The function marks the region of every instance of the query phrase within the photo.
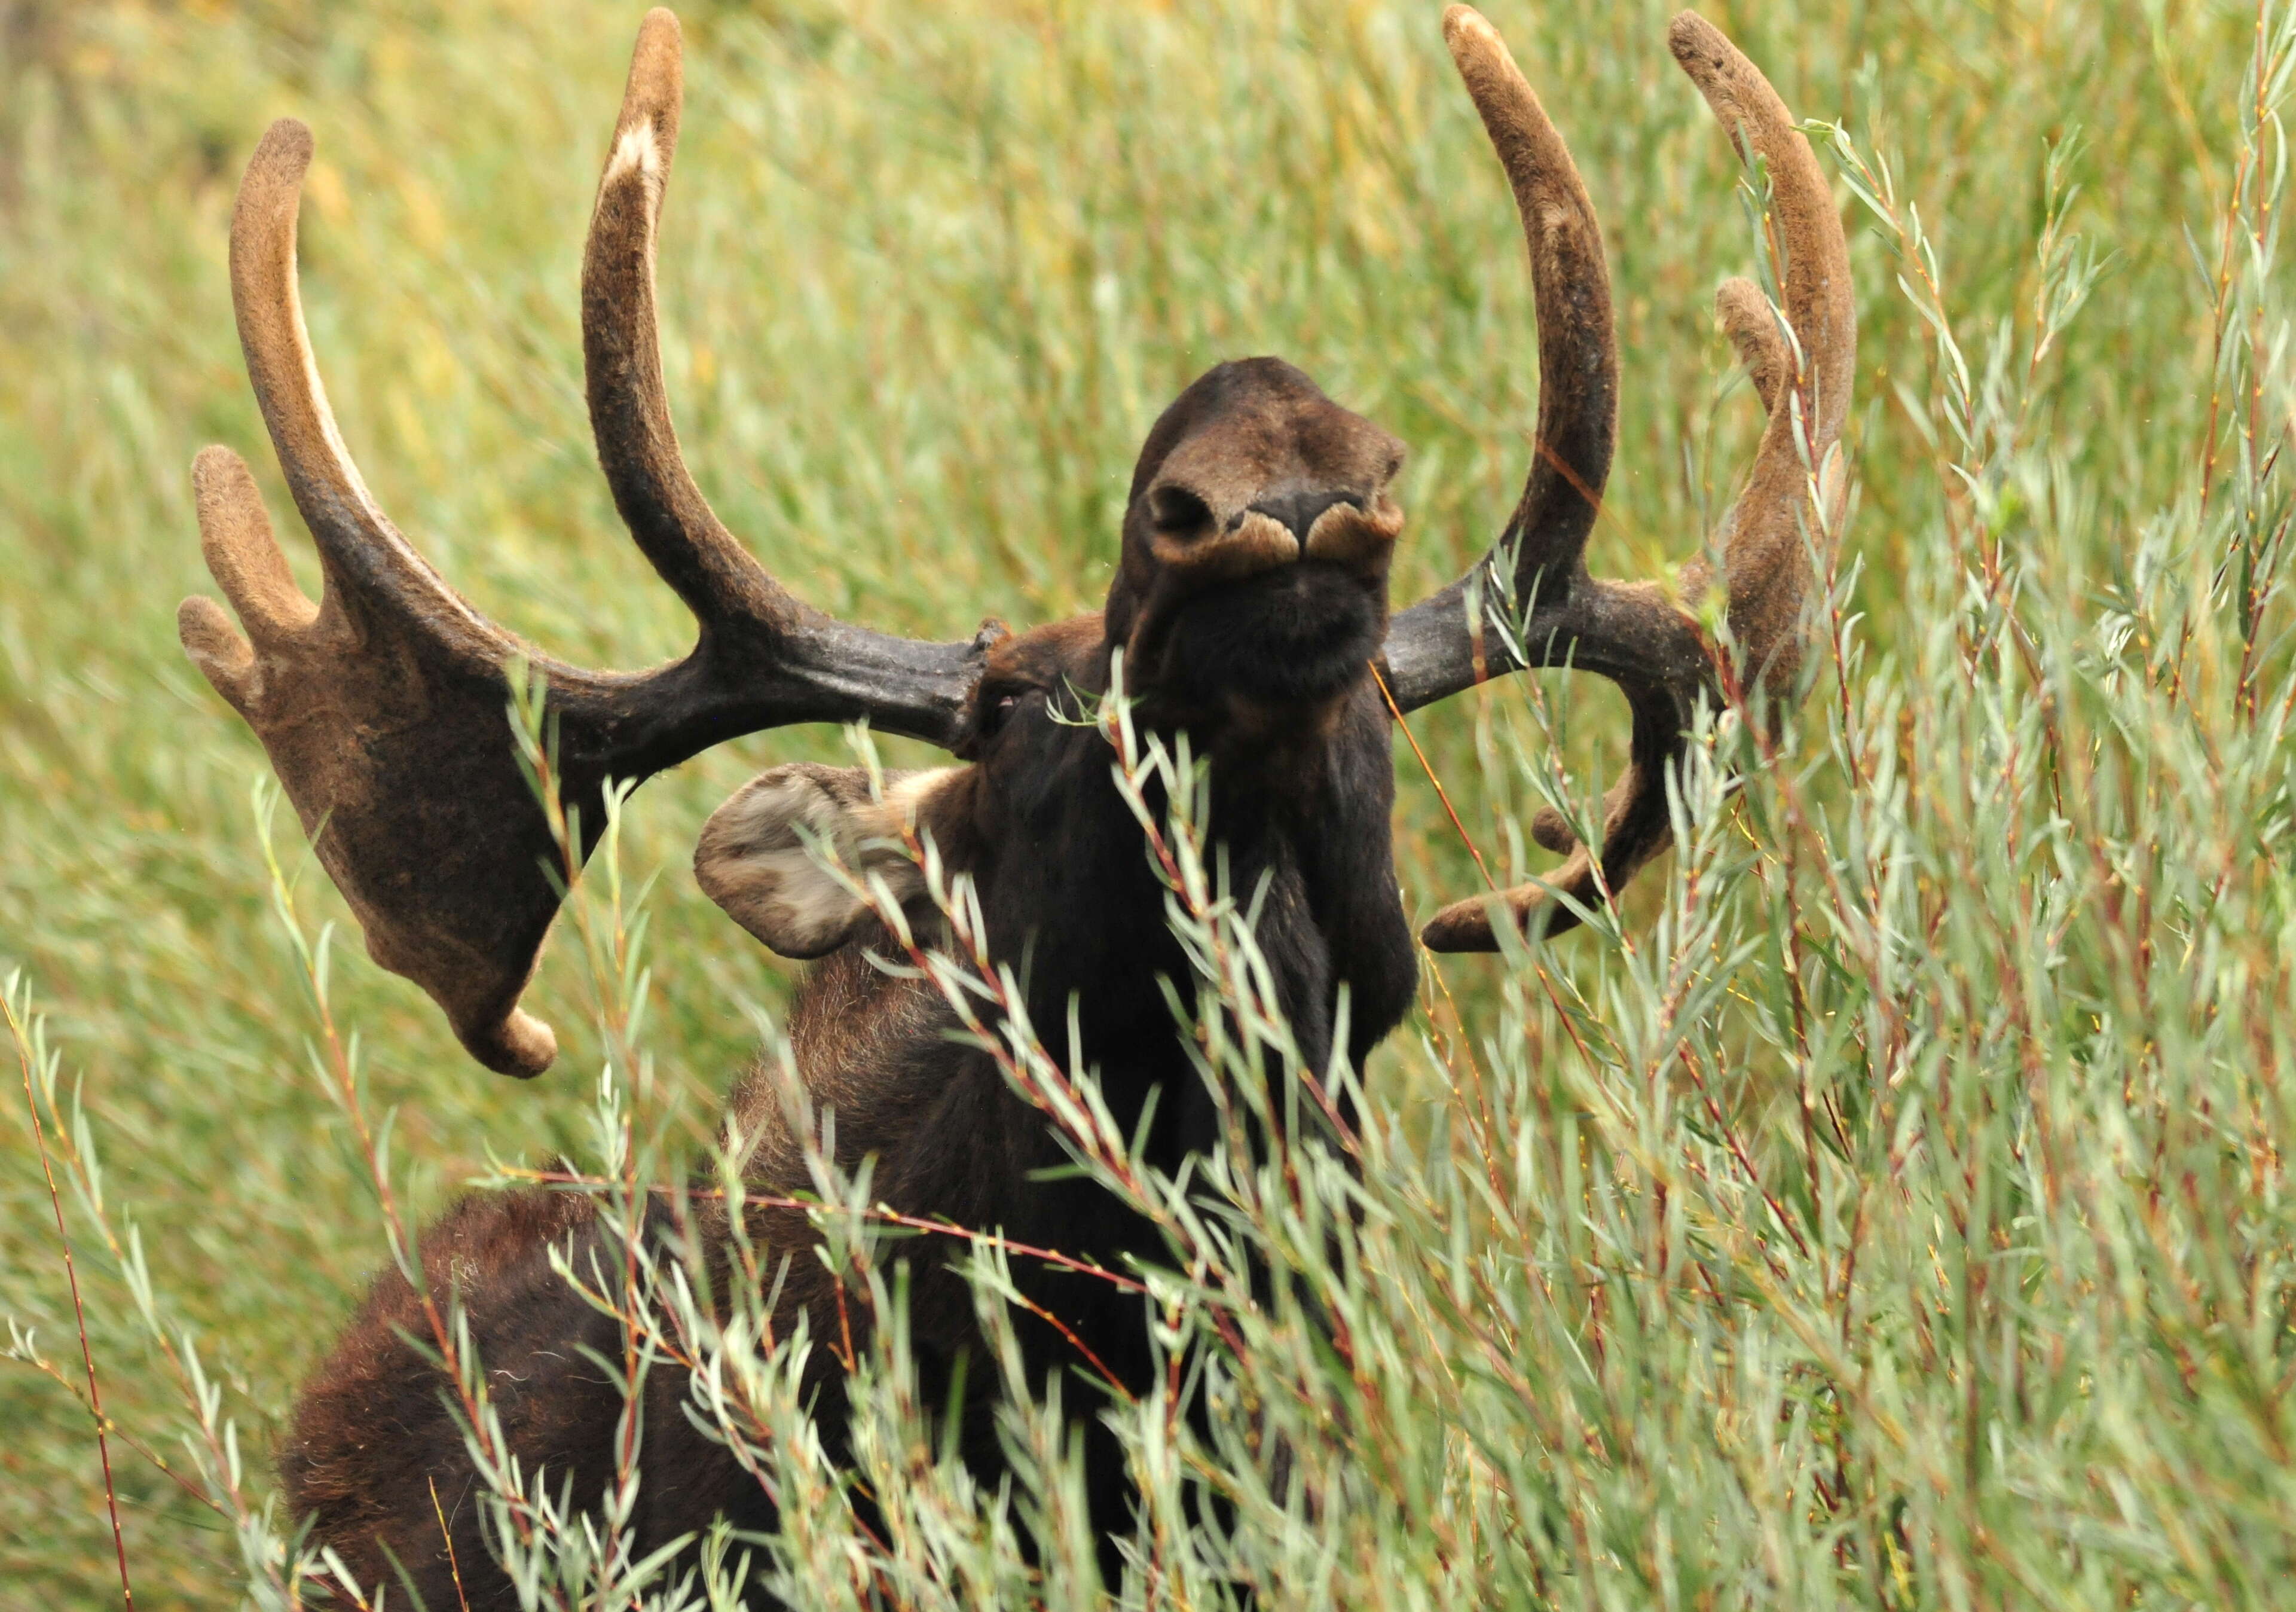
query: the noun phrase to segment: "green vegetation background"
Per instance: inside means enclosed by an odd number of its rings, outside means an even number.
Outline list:
[[[687,628],[621,532],[591,459],[579,388],[576,269],[638,7],[578,0],[460,4],[0,4],[0,963],[26,972],[79,1080],[116,1207],[138,1219],[165,1302],[196,1336],[242,1427],[259,1487],[288,1397],[383,1254],[370,1188],[306,1065],[310,1019],[270,909],[250,786],[265,770],[250,736],[180,656],[172,614],[203,588],[186,468],[200,446],[239,448],[262,478],[293,562],[316,591],[238,361],[224,272],[237,169],[266,121],[292,113],[314,125],[301,259],[308,318],[352,449],[386,508],[487,613],[567,659],[625,667],[684,646]],[[2153,1600],[2291,1594],[2279,1065],[2288,965],[2259,802],[2278,799],[2279,739],[2237,712],[2239,667],[2279,665],[2269,599],[2245,637],[2219,564],[2234,539],[2202,503],[2208,443],[2238,460],[2237,367],[2220,361],[2214,284],[2258,12],[2227,0],[1719,3],[1709,10],[1800,114],[1841,121],[1888,156],[1931,234],[1978,389],[2003,399],[1992,448],[1960,439],[1949,371],[1891,234],[1844,194],[1859,288],[1862,353],[1853,432],[1864,662],[1896,687],[1893,801],[1931,910],[2064,910],[2120,928],[2066,964],[1979,939],[1906,997],[1944,1051],[1924,1079],[2007,1083],[2005,1130],[1983,1131],[2011,1175],[2059,1077],[2128,1093],[2128,1114],[2214,1113],[2225,1177],[2162,1166],[2176,1149],[2142,1123],[2094,1164],[2221,1232],[2263,1214],[2232,1267],[2189,1289],[2143,1277],[2168,1364],[2123,1452],[2194,1515],[2161,1534]],[[687,456],[729,524],[814,604],[918,635],[964,635],[983,614],[1038,622],[1091,606],[1102,593],[1132,453],[1161,403],[1221,358],[1277,353],[1411,444],[1406,600],[1456,573],[1496,530],[1525,465],[1537,391],[1531,308],[1509,205],[1471,108],[1451,76],[1434,0],[903,0],[685,6],[689,106],[661,251],[667,362]],[[1569,139],[1605,222],[1625,366],[1618,463],[1590,559],[1599,572],[1650,575],[1695,547],[1751,448],[1756,411],[1709,313],[1724,275],[1751,267],[1736,169],[1668,55],[1665,0],[1489,5]],[[733,930],[685,871],[706,812],[763,764],[846,753],[834,732],[781,732],[727,746],[650,785],[633,813],[626,862],[655,871],[652,1045],[672,1079],[674,1126],[705,1133],[793,975]],[[426,1213],[486,1159],[537,1160],[578,1143],[596,1049],[565,957],[545,958],[535,1000],[566,1040],[559,1068],[532,1087],[471,1066],[418,992],[343,947],[335,1011],[365,1036],[397,1156]],[[118,1592],[88,1419],[60,1385],[0,1363],[0,1608],[102,1605]],[[0,1128],[0,1306],[71,1377],[78,1348],[45,1190],[20,1094]],[[1476,695],[1414,725],[1472,835],[1520,868],[1526,791],[1514,745],[1536,733],[1518,692]],[[112,1446],[138,1600],[148,1608],[222,1605],[233,1542],[168,1476]],[[1973,1361],[2046,1359],[2095,1332],[2111,1279],[2030,1304],[1947,1282],[1934,1397],[1956,1408]],[[176,1394],[81,1219],[74,1221],[107,1409],[166,1455]],[[2036,358],[2045,167],[2054,144],[2104,276],[2070,331]],[[1475,887],[1474,867],[1399,750],[1401,879],[1415,916]],[[2005,1517],[2115,1513],[2112,1485],[2066,1489],[1995,1466],[1973,1428],[1972,1561]],[[2057,707],[2079,756],[2003,761],[1983,722],[1918,717],[1997,679],[2001,711]],[[1759,1166],[1792,1157],[1792,1070],[1733,1098]],[[1559,677],[1574,704],[1570,759],[1582,782],[1619,753],[1607,687]],[[2188,657],[2170,670],[2132,555],[2187,583]],[[1497,1008],[1502,965],[1447,961],[1470,1040],[1510,1032]],[[2285,354],[2269,267],[2259,306],[2267,447],[2284,439]],[[2241,1025],[2152,985],[2236,965]],[[2099,622],[2127,622],[2122,680],[2075,687]],[[1442,1100],[1434,1059],[1396,1056],[1385,1089],[1398,1107]],[[2046,1243],[2012,1214],[1966,1236],[2003,1257]],[[2246,1361],[2231,1410],[2210,1398],[2212,1337]],[[2057,981],[2064,999],[2029,1020],[2005,981]],[[1610,965],[1584,935],[1552,965],[1595,983]],[[1998,655],[1980,618],[2023,623],[2032,654]],[[2066,809],[2064,784],[2108,796],[2110,822]],[[2245,732],[2250,794],[2218,788]],[[1815,775],[1817,799],[1850,814],[1838,769]],[[1887,1063],[1887,1036],[1841,1054],[1865,1070]],[[303,894],[316,917],[341,916],[312,873]],[[2146,1002],[2110,1032],[2096,1003]]]

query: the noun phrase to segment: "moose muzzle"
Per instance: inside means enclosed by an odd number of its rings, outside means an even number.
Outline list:
[[[1383,493],[1371,496],[1317,489],[1294,490],[1258,498],[1215,528],[1210,509],[1200,497],[1181,488],[1159,488],[1151,494],[1151,554],[1177,580],[1193,588],[1240,580],[1305,559],[1331,563],[1366,580],[1382,580],[1404,518],[1399,506]]]

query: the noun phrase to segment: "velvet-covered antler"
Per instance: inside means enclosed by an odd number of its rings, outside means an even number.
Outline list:
[[[1406,712],[1522,665],[1568,666],[1609,677],[1627,695],[1632,716],[1629,764],[1606,798],[1601,867],[1552,812],[1541,812],[1533,836],[1570,859],[1546,880],[1447,906],[1429,924],[1423,938],[1435,950],[1496,950],[1495,909],[1553,933],[1578,921],[1569,904],[1544,899],[1548,888],[1587,906],[1615,892],[1671,841],[1666,772],[1682,756],[1698,703],[1720,688],[1720,654],[1688,612],[1714,585],[1725,588],[1727,623],[1749,681],[1784,694],[1799,671],[1812,536],[1831,531],[1844,483],[1838,444],[1848,406],[1857,343],[1846,243],[1831,194],[1808,143],[1765,77],[1710,24],[1685,12],[1670,25],[1671,49],[1744,158],[1767,165],[1771,225],[1784,257],[1782,313],[1751,282],[1734,278],[1719,289],[1718,308],[1769,415],[1746,487],[1711,539],[1720,574],[1701,555],[1682,567],[1678,599],[1654,583],[1596,580],[1586,571],[1583,548],[1599,507],[1615,439],[1617,362],[1608,280],[1597,219],[1567,149],[1496,31],[1471,8],[1455,5],[1445,17],[1446,39],[1512,185],[1529,247],[1538,326],[1541,391],[1535,456],[1521,499],[1498,545],[1461,580],[1396,617],[1386,647],[1390,688]],[[1521,611],[1521,659],[1470,613],[1472,596],[1488,619],[1497,599],[1512,598]]]
[[[597,450],[620,513],[649,560],[698,618],[700,642],[685,658],[643,673],[597,673],[548,659],[488,621],[447,586],[382,514],[351,463],[320,382],[301,316],[296,274],[297,205],[313,142],[304,125],[283,119],[266,132],[243,177],[230,236],[233,296],[249,374],[291,495],[316,544],[326,583],[315,606],[291,578],[246,465],[225,448],[205,449],[193,472],[206,563],[247,632],[209,598],[185,600],[178,629],[192,660],[256,731],[377,962],[424,987],[475,1058],[504,1073],[537,1074],[555,1055],[552,1031],[517,1006],[561,901],[549,870],[559,852],[513,749],[506,662],[519,657],[545,679],[562,797],[578,811],[585,855],[603,827],[602,794],[609,780],[639,780],[726,738],[788,722],[867,719],[879,728],[947,744],[981,664],[981,643],[927,644],[893,637],[825,618],[786,592],[722,526],[683,465],[662,387],[654,292],[655,228],[676,137],[682,90],[678,25],[661,9],[644,21],[589,234],[581,287],[586,376]]]

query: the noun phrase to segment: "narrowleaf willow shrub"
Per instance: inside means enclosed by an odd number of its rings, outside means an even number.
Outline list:
[[[895,1237],[955,1239],[1013,1393],[1007,1271],[1040,1253],[880,1213],[865,1174],[816,1169],[815,1213],[856,1306],[857,1470],[824,1460],[793,1396],[797,1353],[841,1338],[767,1338],[755,1280],[717,1293],[646,1244],[615,1270],[570,1271],[634,1322],[605,1371],[631,1381],[676,1354],[697,1363],[692,1415],[748,1453],[786,1526],[710,1542],[689,1583],[630,1557],[626,1488],[598,1518],[515,1468],[449,1293],[426,1342],[454,1367],[497,1537],[539,1607],[722,1605],[755,1575],[806,1607],[1096,1603],[1066,1425],[1109,1417],[1132,1450],[1144,1501],[1124,1604],[1273,1607],[2138,1608],[2286,1605],[2296,1582],[2288,848],[2293,671],[2284,584],[2295,374],[2281,249],[2296,13],[2284,0],[1780,7],[1718,19],[1802,108],[1820,111],[1854,230],[1865,369],[1858,481],[1797,716],[1725,711],[1679,779],[1679,844],[1620,914],[1496,964],[1429,962],[1423,1010],[1365,1069],[1300,1069],[1184,749],[1102,713],[1195,976],[1171,984],[1204,1076],[1241,1114],[1283,1113],[1295,1144],[1160,1179],[1101,1115],[1058,1026],[1007,1013],[1011,983],[972,952],[961,887],[941,889],[957,942],[927,968],[1170,1257],[1129,1272],[1172,1366],[1166,1390],[1114,1399],[1087,1362],[1004,1414],[1014,1480],[984,1493],[917,1402],[883,1250]],[[782,984],[670,865],[738,757],[660,781],[615,822],[538,983],[588,1102],[481,1080],[423,1004],[361,961],[302,849],[250,827],[259,755],[175,657],[174,601],[195,583],[184,465],[201,440],[258,439],[232,349],[221,235],[237,161],[270,116],[319,125],[307,243],[313,327],[347,402],[347,429],[448,574],[515,625],[594,663],[636,663],[676,642],[586,468],[570,292],[591,116],[633,17],[593,4],[314,9],[17,6],[0,44],[0,950],[23,1088],[0,1178],[0,1607],[322,1605],[326,1565],[301,1552],[265,1456],[293,1386],[368,1273],[472,1180],[554,1180],[627,1229],[648,1204],[740,1192],[711,1100],[761,1042]],[[694,8],[685,185],[666,226],[673,378],[691,458],[798,588],[903,631],[948,630],[947,604],[1040,620],[1095,596],[1127,445],[1160,398],[1216,356],[1277,350],[1419,452],[1399,597],[1478,547],[1510,494],[1531,410],[1528,290],[1430,6],[1338,0],[1169,9],[958,0]],[[1624,351],[1621,473],[1595,540],[1670,553],[1726,501],[1754,413],[1702,309],[1713,279],[1759,258],[1759,234],[1719,202],[1734,176],[1659,50],[1663,6],[1498,7],[1604,202]],[[1608,756],[1606,697],[1567,679],[1513,680],[1417,726],[1464,836],[1406,749],[1402,875],[1413,902],[1529,868],[1520,827],[1541,802],[1583,819]]]

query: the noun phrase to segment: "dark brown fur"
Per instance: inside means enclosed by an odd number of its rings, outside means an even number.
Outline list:
[[[1390,861],[1388,717],[1366,669],[1385,626],[1385,572],[1395,517],[1338,561],[1299,559],[1230,577],[1217,558],[1223,544],[1275,541],[1243,517],[1269,504],[1311,527],[1331,496],[1379,510],[1401,453],[1386,433],[1335,406],[1288,365],[1257,359],[1218,367],[1183,395],[1150,438],[1135,485],[1134,512],[1184,484],[1205,514],[1182,539],[1196,580],[1151,554],[1151,523],[1128,520],[1127,563],[1108,612],[993,645],[961,744],[967,760],[923,800],[919,823],[978,887],[995,957],[1021,964],[1033,1021],[1058,1027],[1075,1002],[1085,1049],[1119,1123],[1130,1128],[1159,1093],[1147,1154],[1167,1171],[1215,1141],[1213,1103],[1190,1065],[1158,979],[1188,977],[1135,821],[1110,778],[1111,751],[1096,728],[1058,720],[1108,688],[1111,653],[1131,644],[1140,662],[1129,677],[1142,717],[1168,729],[1183,722],[1211,762],[1213,818],[1240,890],[1268,884],[1259,934],[1307,1061],[1319,1067],[1331,1053],[1341,991],[1350,996],[1350,1054],[1359,1060],[1406,1009],[1416,971]],[[790,1032],[807,1098],[834,1115],[839,1162],[874,1161],[874,1192],[891,1206],[1121,1266],[1162,1254],[1156,1233],[1090,1181],[1035,1179],[1065,1157],[1046,1118],[1012,1090],[992,1059],[947,1039],[955,1019],[931,986],[878,972],[864,954],[890,940],[874,922],[816,966],[791,1005]],[[426,1334],[412,1293],[396,1274],[384,1277],[301,1399],[283,1463],[291,1504],[368,1583],[401,1571],[434,1608],[455,1595],[432,1488],[447,1512],[464,1593],[473,1607],[510,1604],[471,1495],[472,1473],[445,1381],[398,1333]],[[424,1238],[425,1269],[436,1290],[461,1296],[512,1449],[594,1497],[610,1478],[619,1391],[584,1350],[618,1359],[619,1335],[549,1271],[554,1244],[584,1267],[598,1237],[579,1199],[530,1191],[466,1199]],[[659,1367],[648,1389],[640,1550],[701,1526],[716,1513],[763,1530],[774,1515],[757,1483],[685,1419],[680,1373]],[[1136,1390],[1147,1387],[1150,1352],[1139,1300],[1103,1282],[1022,1263],[1022,1289]],[[972,1294],[931,1240],[897,1246],[911,1262],[911,1334],[928,1387],[941,1391],[978,1345]],[[805,1313],[818,1340],[869,1324],[805,1249],[813,1235],[800,1213],[766,1209],[751,1230],[787,1264],[775,1329],[786,1337]],[[728,1123],[754,1146],[744,1176],[761,1194],[785,1195],[812,1187],[775,1073],[761,1068],[732,1094]],[[1100,1527],[1127,1531],[1124,1465],[1111,1436],[1086,1417],[1086,1483]],[[1021,1332],[1037,1373],[1082,1364],[1074,1344],[1030,1318]],[[842,1408],[833,1352],[817,1347],[811,1360],[826,1439],[836,1449]],[[1000,1462],[987,1401],[975,1397],[963,1452],[984,1473]]]

